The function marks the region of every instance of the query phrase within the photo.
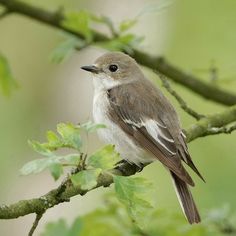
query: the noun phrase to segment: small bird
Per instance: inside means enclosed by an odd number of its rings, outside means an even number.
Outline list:
[[[171,175],[180,204],[185,215],[190,224],[200,222],[200,217],[188,185],[194,186],[194,182],[182,164],[182,161],[192,168],[200,178],[204,180],[192,161],[188,151],[185,139],[186,138],[181,128],[179,119],[175,110],[171,104],[158,88],[151,83],[144,75],[135,60],[126,54],[119,52],[109,52],[98,58],[93,65],[82,66],[81,68],[92,73],[94,86],[93,111],[93,115],[95,122],[105,124],[107,128],[98,130],[99,137],[106,142],[114,144],[123,159],[130,163],[140,167],[145,164],[158,160],[168,169]]]

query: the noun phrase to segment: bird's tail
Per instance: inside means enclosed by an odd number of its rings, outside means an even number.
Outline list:
[[[174,184],[177,196],[183,211],[186,217],[190,224],[197,223],[198,223],[201,221],[200,216],[191,193],[189,189],[187,184],[177,176],[177,175],[170,171],[171,175],[173,179]]]

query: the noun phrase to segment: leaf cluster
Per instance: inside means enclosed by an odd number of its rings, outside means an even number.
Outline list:
[[[145,219],[152,206],[149,199],[149,195],[151,188],[151,184],[146,179],[139,177],[127,177],[114,175],[114,172],[111,171],[120,159],[120,155],[115,150],[115,145],[107,145],[99,149],[90,155],[86,153],[82,153],[83,140],[81,135],[83,131],[87,134],[106,127],[101,124],[95,124],[91,122],[77,125],[61,123],[57,125],[57,132],[49,131],[47,133],[47,142],[42,143],[35,141],[29,141],[30,146],[38,153],[44,157],[25,164],[21,169],[21,173],[25,175],[38,173],[48,169],[55,180],[56,180],[64,173],[64,169],[69,167],[73,168],[67,177],[75,187],[78,187],[82,190],[88,191],[97,186],[97,182],[100,174],[106,173],[112,176],[114,182],[117,199],[125,206],[129,215],[133,222],[140,227],[144,226],[146,222]],[[73,151],[62,155],[57,152],[65,148]],[[61,228],[64,223],[60,223]]]
[[[49,169],[51,173],[55,180],[59,179],[59,178],[64,172],[64,168],[69,167],[79,168],[80,172],[76,174],[71,176],[72,183],[75,184],[82,180],[82,189],[89,186],[88,190],[96,185],[96,179],[101,172],[100,170],[106,169],[102,167],[104,166],[112,168],[114,164],[112,158],[107,157],[114,157],[114,146],[113,148],[109,145],[104,147],[100,150],[96,152],[89,157],[87,162],[87,154],[82,153],[81,149],[83,144],[81,135],[83,131],[87,133],[93,132],[100,128],[105,128],[105,126],[101,124],[95,124],[91,122],[88,122],[81,125],[77,125],[61,123],[57,125],[57,133],[52,131],[47,131],[47,142],[41,143],[37,141],[28,141],[33,150],[42,155],[44,157],[39,159],[31,161],[26,164],[22,167],[21,172],[24,175],[34,174],[39,173],[47,169]],[[103,158],[100,159],[100,167],[97,163],[93,163],[94,157],[95,156],[99,157],[100,153],[107,155],[106,159],[111,160],[110,164],[104,163],[106,164],[102,164]],[[70,150],[70,152],[63,155],[62,154],[58,154],[58,150],[65,149],[65,148]]]
[[[105,205],[103,208],[97,209],[85,215],[77,217],[71,225],[68,225],[64,219],[61,219],[53,223],[48,223],[45,228],[41,236],[65,235],[66,236],[103,236],[107,234],[111,236],[199,236],[197,235],[206,236],[213,236],[234,235],[235,231],[234,232],[235,219],[229,215],[229,211],[225,207],[214,210],[208,214],[202,224],[194,225],[189,225],[180,213],[175,213],[162,209],[153,209],[148,217],[148,223],[144,228],[134,223],[133,219],[130,214],[128,209],[118,201],[113,194],[110,194],[105,197]],[[223,226],[220,229],[217,225]],[[230,227],[231,232],[227,231]],[[63,231],[63,235],[59,233]]]
[[[83,10],[79,11],[66,12],[62,25],[68,29],[74,32],[80,33],[86,40],[81,40],[74,36],[66,34],[65,36],[65,40],[60,43],[53,51],[51,55],[51,61],[55,63],[59,63],[63,61],[68,58],[76,49],[81,49],[89,44],[93,42],[94,34],[93,28],[99,26],[104,26],[111,32],[111,37],[107,40],[100,42],[93,43],[96,45],[113,51],[118,50],[124,50],[128,52],[137,45],[142,42],[143,38],[132,33],[129,32],[136,24],[138,22],[138,18],[128,19],[121,21],[116,27],[113,23],[111,19],[105,16],[97,16],[90,12]]]

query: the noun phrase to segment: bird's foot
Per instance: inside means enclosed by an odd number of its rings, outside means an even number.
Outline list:
[[[117,162],[115,168],[115,169],[120,171],[122,174],[123,175],[130,175],[128,174],[127,173],[127,166],[129,166],[128,170],[129,169],[130,171],[130,168],[133,169],[133,173],[137,172],[141,172],[143,169],[147,164],[139,163],[138,165],[133,163],[131,163],[125,160],[120,160],[122,161]]]
[[[136,166],[136,170],[137,172],[141,172],[146,165],[142,163],[139,163],[139,165],[134,164],[132,164]]]

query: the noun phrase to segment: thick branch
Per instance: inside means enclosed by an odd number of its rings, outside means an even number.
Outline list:
[[[229,134],[236,130],[236,124],[232,125],[228,127],[226,126],[224,127],[214,128],[210,128],[207,133],[207,135],[215,135],[223,133],[225,134]]]
[[[216,87],[199,79],[194,76],[188,74],[175,67],[160,57],[155,57],[148,54],[135,49],[133,49],[132,56],[136,59],[138,63],[145,66],[158,71],[165,75],[174,81],[186,87],[196,93],[207,99],[226,105],[230,106],[236,104],[236,95],[229,92]],[[81,39],[85,39],[84,35],[78,32],[73,31],[69,29],[62,25],[62,23],[64,16],[61,11],[55,12],[51,12],[28,4],[20,1],[12,0],[0,0],[0,4],[1,4],[7,9],[11,12],[18,13],[31,18],[38,21],[46,24],[60,29],[66,32],[73,34]],[[93,42],[103,41],[110,40],[107,36],[100,33],[96,31],[93,31]]]
[[[59,204],[70,200],[70,198],[76,195],[84,195],[89,191],[82,190],[78,187],[74,187],[68,179],[67,181],[58,187],[58,188],[51,191],[41,197],[28,200],[23,200],[16,203],[8,206],[4,206],[4,205],[0,207],[0,219],[11,219],[30,214],[35,213],[39,215],[43,212],[52,207]],[[232,122],[236,121],[236,105],[231,107],[220,113],[210,115],[203,118],[194,124],[189,127],[186,131],[187,141],[189,142],[202,136],[211,135],[210,128],[215,128],[224,127]],[[127,163],[123,163],[118,169],[114,169],[111,171],[113,174],[126,176],[133,175],[137,172],[136,167],[131,165]],[[106,187],[113,183],[113,179],[111,174],[107,173],[103,173],[97,180],[98,184],[95,188],[101,187],[102,186]]]
[[[60,8],[59,10],[55,12],[51,12],[43,9],[39,7],[33,6],[26,3],[20,1],[10,0],[0,0],[0,4],[2,4],[9,12],[13,13],[17,13],[31,18],[35,20],[60,29],[66,32],[74,35],[82,39],[85,39],[83,34],[79,33],[80,32],[73,31],[67,28],[62,26],[62,21],[63,23],[64,17],[63,13]],[[99,32],[95,32],[94,35],[94,40],[97,41],[106,40],[109,38],[104,35],[100,34]]]
[[[215,134],[211,131],[217,128],[219,128],[224,129],[226,125],[236,121],[236,105],[235,105],[231,107],[222,112],[209,115],[203,118],[194,124],[189,127],[186,131],[187,137],[187,142],[190,142],[200,137],[206,136]],[[234,129],[232,128],[232,130],[230,129],[231,133]]]
[[[14,204],[8,206],[4,205],[0,206],[0,219],[11,219],[16,218],[27,215],[33,213],[40,215],[48,209],[54,207],[54,206],[64,202],[68,202],[70,198],[76,195],[84,195],[89,191],[83,190],[82,191],[79,187],[75,187],[72,185],[70,180],[66,180],[66,182],[61,185],[56,189],[52,190],[46,194],[38,198],[34,198],[29,200],[22,200]],[[114,169],[110,172],[113,174],[127,176],[132,175],[136,173],[136,167],[127,163],[123,163],[118,169]],[[112,175],[108,173],[105,173],[100,175],[97,181],[97,185],[94,189],[102,186],[107,187],[114,182],[113,181]]]
[[[138,50],[134,50],[133,56],[136,60],[136,61],[145,66],[158,71],[166,76],[175,82],[180,84],[207,99],[226,105],[230,106],[236,104],[236,95],[229,92],[221,89],[203,81],[192,75],[188,74],[172,65],[163,58],[159,57],[155,57],[147,54]]]

